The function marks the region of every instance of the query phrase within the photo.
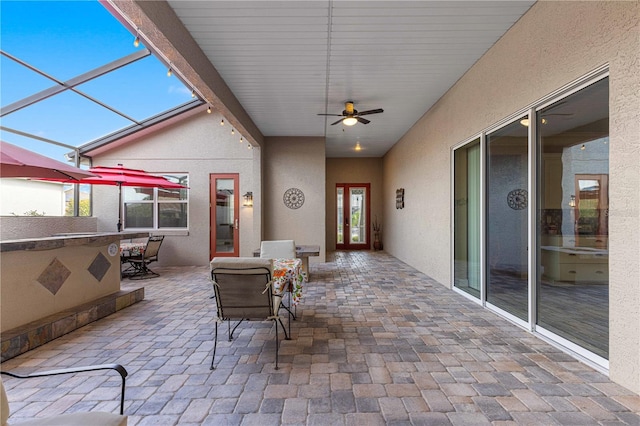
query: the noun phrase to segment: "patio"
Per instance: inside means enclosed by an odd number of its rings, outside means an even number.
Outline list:
[[[145,282],[145,300],[2,364],[2,370],[24,371],[112,362],[122,363],[129,372],[125,409],[130,425],[214,424],[273,425],[286,424],[331,425],[420,424],[640,424],[640,397],[612,382],[608,378],[503,319],[449,290],[384,252],[329,252],[326,263],[312,265],[313,281],[307,284],[298,312],[299,319],[292,324],[292,340],[281,342],[280,370],[274,370],[273,330],[270,323],[247,323],[239,328],[234,342],[219,340],[220,365],[210,372],[214,305],[207,267],[178,267],[158,269],[161,277]],[[119,378],[98,374],[87,380],[87,375],[20,381],[4,379],[13,414],[10,420],[95,409],[116,412]]]

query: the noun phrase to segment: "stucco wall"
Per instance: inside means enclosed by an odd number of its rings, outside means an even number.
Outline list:
[[[382,158],[326,158],[326,215],[327,223],[326,234],[327,250],[335,250],[336,240],[336,199],[335,192],[337,183],[370,183],[371,221],[377,217],[379,223],[384,224],[382,210],[383,201],[382,192]],[[395,199],[391,200],[387,199],[386,202],[393,203]],[[383,227],[382,241],[384,244],[384,229]],[[373,239],[373,231],[370,226],[371,234],[370,234]]]
[[[447,287],[451,287],[450,264],[451,209],[450,204],[450,159],[452,146],[471,138],[490,126],[604,64],[609,64],[610,80],[610,378],[640,393],[640,231],[637,225],[640,220],[640,122],[639,23],[639,2],[545,2],[537,2],[412,128],[384,157],[384,197],[389,198],[397,188],[405,187],[405,209],[397,210],[392,203],[384,203],[385,231],[385,250],[434,278]]]
[[[261,149],[248,150],[247,143],[239,143],[240,134],[231,135],[231,127],[220,125],[221,116],[215,113],[209,114],[204,112],[184,121],[93,158],[93,165],[114,166],[120,163],[126,167],[137,168],[156,173],[189,173],[189,232],[155,231],[166,236],[160,251],[159,261],[160,265],[207,265],[209,261],[210,198],[209,191],[209,181],[211,173],[240,173],[239,196],[251,190],[254,195],[254,208],[240,207],[240,256],[251,256],[252,250],[259,246],[261,232],[259,214],[261,205],[260,186],[260,161]],[[94,186],[94,215],[98,217],[98,231],[115,232],[118,219],[118,189],[113,186]]]
[[[264,207],[264,240],[293,239],[298,244],[307,244],[320,245],[320,257],[311,257],[310,262],[324,262],[326,246],[325,239],[325,182],[326,178],[325,165],[325,140],[320,137],[266,137],[265,141],[264,156],[263,193]],[[304,205],[297,209],[291,209],[285,206],[283,199],[284,192],[290,188],[299,188],[305,195]]]
[[[66,216],[52,217],[18,216],[4,216],[0,218],[0,240],[7,240],[48,237],[58,233],[81,233],[85,232],[90,233],[97,232],[97,219],[94,217],[64,217]]]

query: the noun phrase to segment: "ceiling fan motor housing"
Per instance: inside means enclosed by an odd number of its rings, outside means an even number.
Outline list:
[[[354,110],[354,105],[352,101],[349,101],[345,103],[345,110],[343,111],[343,115],[347,116],[351,116],[358,113],[356,112],[358,111]]]

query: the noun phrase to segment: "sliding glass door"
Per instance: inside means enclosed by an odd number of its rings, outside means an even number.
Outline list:
[[[609,314],[609,79],[602,70],[599,79],[585,79],[558,95],[530,108],[529,112],[481,134],[478,138],[453,149],[452,195],[453,247],[452,275],[454,288],[521,325],[540,334],[599,366],[608,368]]]
[[[528,128],[523,124],[528,117],[524,117],[486,135],[487,156],[486,207],[486,301],[524,321],[528,321],[528,155]]]
[[[609,297],[608,274],[609,149],[608,79],[604,79],[538,111],[539,163],[540,198],[537,212],[540,228],[538,253],[540,276],[537,283],[537,325],[603,358],[608,359],[608,341]]]
[[[459,148],[454,151],[454,280],[454,286],[459,289],[479,299],[481,292],[480,265],[480,227],[481,173],[480,140],[479,138]]]

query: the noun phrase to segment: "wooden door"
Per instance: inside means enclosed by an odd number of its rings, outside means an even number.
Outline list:
[[[370,183],[365,183],[353,184],[342,183],[336,185],[336,249],[348,250],[371,249],[370,232]]]

